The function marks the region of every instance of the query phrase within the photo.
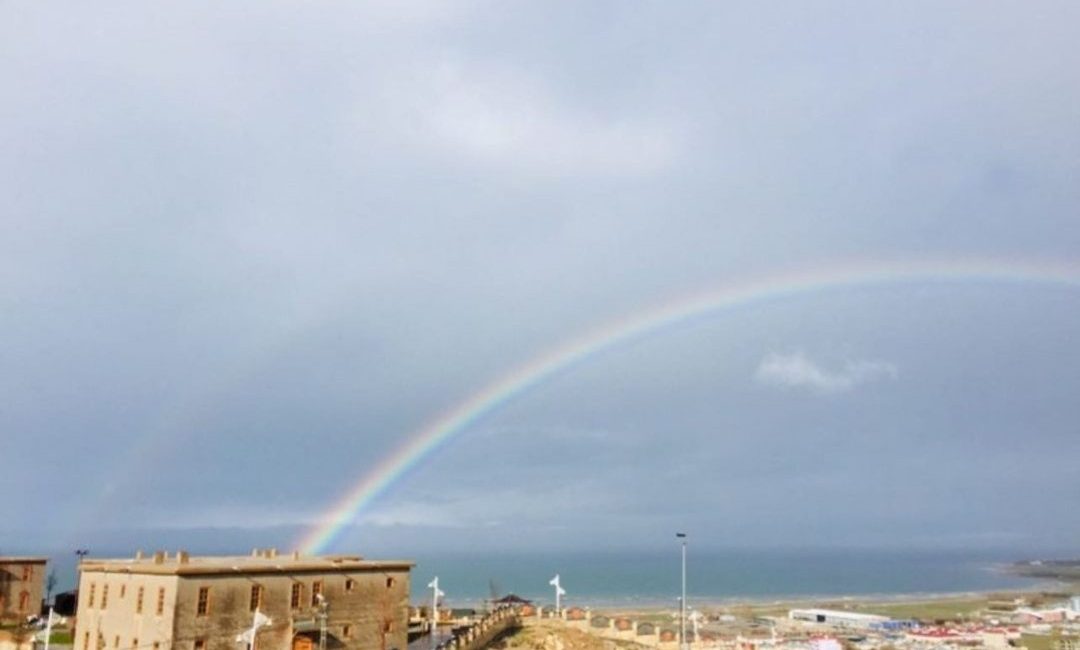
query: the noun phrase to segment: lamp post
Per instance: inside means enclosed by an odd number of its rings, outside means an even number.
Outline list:
[[[85,556],[89,554],[89,550],[82,548],[74,550],[74,552],[78,558],[76,568],[76,578],[74,587],[74,591],[78,592],[79,586],[80,570],[80,566]]]
[[[686,636],[686,568],[687,534],[678,531],[676,538],[681,540],[681,578],[680,619],[680,650],[687,650],[688,646]]]

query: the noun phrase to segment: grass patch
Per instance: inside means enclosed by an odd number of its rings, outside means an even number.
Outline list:
[[[73,634],[69,631],[54,631],[50,638],[50,644],[72,645],[73,641]]]

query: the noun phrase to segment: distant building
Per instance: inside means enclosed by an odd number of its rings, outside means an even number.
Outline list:
[[[845,628],[869,629],[882,628],[892,620],[888,617],[876,615],[838,610],[816,609],[793,609],[789,611],[788,618],[793,620]]]
[[[325,614],[326,650],[403,650],[407,647],[409,579],[412,563],[405,561],[369,561],[356,556],[321,556],[279,555],[274,549],[256,550],[249,556],[215,557],[192,557],[182,551],[173,556],[160,552],[146,558],[139,554],[134,559],[86,560],[80,566],[78,615],[73,650],[236,650],[244,647],[237,635],[251,632],[256,610],[271,620],[255,633],[256,650],[312,650],[318,646]]]
[[[77,591],[72,590],[58,593],[54,596],[53,603],[53,609],[57,615],[67,617],[72,617],[76,615],[77,611]]]
[[[1080,613],[1068,607],[1055,607],[1051,608],[1036,610],[1025,608],[1018,609],[1013,616],[1014,621],[1024,624],[1059,623],[1073,620],[1080,617]]]
[[[40,614],[43,595],[47,558],[41,557],[0,557],[0,621],[24,619],[28,616]]]

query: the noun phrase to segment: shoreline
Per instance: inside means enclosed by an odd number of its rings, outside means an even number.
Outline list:
[[[854,609],[927,606],[968,605],[976,601],[984,601],[1038,597],[1070,591],[1071,583],[1052,580],[1043,580],[1029,586],[938,592],[780,595],[770,596],[687,597],[691,608],[716,612],[741,609],[756,613],[775,610],[815,606],[844,609]],[[570,599],[562,604],[566,608],[578,607],[596,612],[627,614],[637,613],[648,614],[677,610],[678,606],[675,597],[671,602],[649,597],[592,597]],[[486,600],[461,599],[449,604],[456,607],[483,609]],[[538,603],[546,607],[552,606],[540,599]]]

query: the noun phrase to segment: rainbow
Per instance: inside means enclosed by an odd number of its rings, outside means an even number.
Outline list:
[[[543,382],[599,354],[669,328],[720,312],[808,294],[869,286],[932,282],[945,283],[971,282],[1054,285],[1080,289],[1080,266],[1068,263],[977,260],[882,262],[857,262],[821,270],[786,273],[738,282],[720,288],[688,295],[616,321],[571,340],[521,364],[409,435],[405,442],[350,488],[317,522],[297,544],[303,554],[323,553],[358,515],[452,439],[486,415]]]

